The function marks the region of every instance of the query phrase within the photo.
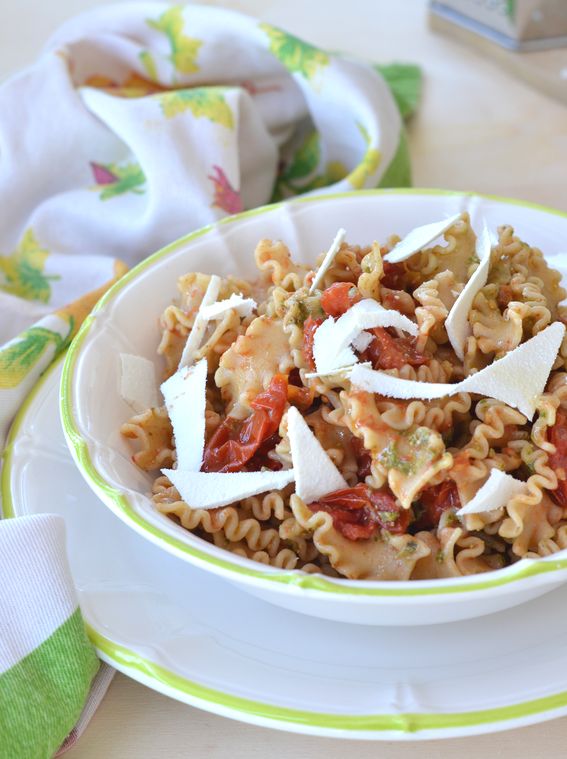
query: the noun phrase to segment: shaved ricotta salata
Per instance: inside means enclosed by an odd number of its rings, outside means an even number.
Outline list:
[[[556,322],[495,362],[455,384],[424,382],[402,379],[359,364],[353,367],[350,376],[352,384],[365,390],[394,398],[407,399],[413,398],[434,399],[463,392],[477,393],[486,397],[494,398],[516,408],[530,420],[535,413],[537,396],[543,392],[565,334],[565,327],[561,322]]]
[[[202,359],[197,364],[190,367],[183,367],[160,386],[173,429],[177,454],[177,468],[192,471],[199,471],[203,458],[205,439],[205,419],[206,397],[207,363],[206,359]]]
[[[452,216],[445,220],[424,225],[415,228],[396,244],[393,249],[384,256],[384,260],[390,263],[398,263],[406,260],[419,251],[426,247],[443,234],[461,218],[461,213]]]
[[[201,346],[206,329],[208,320],[203,314],[206,308],[216,302],[220,291],[221,279],[216,275],[212,275],[196,315],[195,321],[184,347],[179,364],[179,368],[191,365],[200,346]]]
[[[154,363],[144,357],[123,353],[120,356],[121,367],[120,376],[120,395],[131,407],[137,413],[159,405]]]
[[[315,332],[313,355],[318,373],[329,373],[353,364],[358,360],[350,346],[365,330],[376,327],[393,327],[405,331],[414,336],[418,333],[418,326],[407,317],[392,309],[386,309],[372,299],[363,299],[350,308],[347,312],[336,320],[329,316]]]
[[[337,232],[333,241],[316,273],[308,292],[313,293],[318,288],[328,270],[332,265],[337,254],[338,253],[346,235],[346,230],[341,228]]]
[[[489,477],[486,482],[482,485],[473,498],[464,506],[456,512],[458,516],[464,516],[470,514],[477,514],[490,512],[506,506],[512,498],[525,492],[527,487],[525,483],[498,469],[492,469]]]
[[[288,412],[288,433],[295,477],[295,491],[307,504],[314,501],[330,492],[348,487],[347,483],[320,443],[311,431],[299,411],[293,405]]]

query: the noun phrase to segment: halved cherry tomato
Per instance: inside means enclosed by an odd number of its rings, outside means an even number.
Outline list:
[[[306,362],[309,368],[314,371],[316,368],[313,356],[313,346],[315,330],[323,323],[324,319],[315,319],[310,316],[304,321],[303,349]]]
[[[268,388],[257,396],[250,404],[253,410],[252,414],[242,421],[227,417],[217,429],[209,441],[205,449],[201,471],[208,472],[233,472],[242,470],[258,451],[263,443],[277,432],[287,401],[288,383],[286,375],[274,375]]]
[[[384,274],[380,282],[381,285],[390,289],[399,290],[404,290],[405,267],[404,267],[403,263],[391,263],[383,260],[383,266]]]
[[[563,410],[558,409],[556,415],[556,423],[549,431],[548,437],[550,442],[556,447],[556,452],[548,455],[548,462],[550,466],[555,472],[558,478],[558,485],[556,490],[549,493],[560,506],[567,507],[567,415]]]
[[[418,508],[421,507],[422,511],[417,519],[412,525],[412,531],[425,530],[430,530],[437,527],[443,513],[449,509],[453,509],[457,510],[461,507],[461,503],[456,483],[452,480],[446,480],[438,485],[427,488],[421,493],[418,504]]]
[[[374,369],[398,369],[407,364],[417,366],[425,363],[430,359],[416,350],[413,339],[406,337],[392,337],[385,328],[378,327],[369,330],[373,335],[373,339],[366,350],[361,355],[361,360],[370,361]]]
[[[376,490],[363,483],[359,483],[355,486],[330,493],[308,505],[312,511],[324,511],[332,515],[333,525],[345,538],[352,540],[367,539],[371,537],[381,528],[393,533],[404,533],[408,527],[410,515],[409,511],[400,508],[392,494],[381,490]]]
[[[356,286],[351,283],[345,282],[336,282],[323,291],[321,298],[321,306],[327,314],[334,317],[338,317],[342,315],[356,303],[362,300],[362,296]]]

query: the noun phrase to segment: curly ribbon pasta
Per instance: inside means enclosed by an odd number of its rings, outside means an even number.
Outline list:
[[[170,421],[164,408],[149,409],[121,426],[122,434],[136,446],[132,459],[144,470],[156,473],[152,496],[157,509],[197,536],[247,560],[291,571],[299,570],[355,579],[402,580],[464,576],[501,568],[523,557],[548,556],[567,549],[567,511],[556,492],[565,472],[557,469],[555,428],[567,411],[567,339],[563,342],[544,392],[537,398],[534,422],[504,402],[467,393],[428,401],[391,399],[350,387],[348,376],[306,378],[311,369],[305,341],[305,321],[326,319],[321,293],[335,283],[350,283],[352,299],[371,298],[412,318],[419,326],[414,348],[427,358],[418,365],[396,358],[403,335],[392,330],[384,371],[400,378],[423,382],[454,383],[490,364],[559,319],[567,320],[559,274],[548,267],[540,251],[520,240],[509,226],[499,227],[497,244],[493,246],[487,283],[475,296],[468,317],[471,330],[461,362],[455,354],[444,327],[448,312],[478,264],[475,251],[476,236],[465,213],[445,233],[443,242],[420,251],[398,265],[384,265],[383,256],[399,238],[362,247],[344,241],[317,288],[310,292],[313,270],[294,261],[283,241],[260,240],[254,256],[261,277],[255,284],[231,278],[222,279],[220,299],[237,292],[255,298],[258,315],[241,318],[233,309],[208,326],[197,357],[207,358],[209,375],[206,406],[206,441],[227,417],[247,420],[254,399],[278,373],[288,376],[288,404],[297,403],[308,425],[351,488],[361,484],[388,494],[398,509],[408,514],[408,531],[396,535],[380,526],[371,538],[349,539],[341,532],[340,514],[308,506],[293,491],[293,485],[211,510],[191,509],[159,469],[177,466]],[[174,372],[209,281],[209,274],[191,273],[179,278],[177,300],[161,316],[162,339],[157,351],[164,359],[164,377]],[[427,494],[452,491],[462,506],[472,499],[495,467],[525,482],[525,490],[501,508],[456,517],[455,508],[434,500],[436,511],[422,516]],[[289,469],[292,465],[285,409],[277,431],[257,465]]]

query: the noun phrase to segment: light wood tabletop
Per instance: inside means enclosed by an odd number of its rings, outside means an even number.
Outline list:
[[[524,199],[566,210],[565,169],[567,162],[567,108],[532,89],[475,52],[428,30],[425,0],[291,0],[224,0],[221,4],[278,25],[327,49],[348,51],[378,62],[404,61],[417,63],[423,68],[424,90],[419,112],[408,125],[415,186],[469,190]],[[301,736],[245,725],[201,711],[171,700],[117,673],[104,702],[80,742],[66,755],[71,759],[143,759],[151,757],[201,757],[230,759],[261,757],[307,757],[331,759],[352,755],[362,758],[378,756],[399,759],[417,755],[420,759],[487,756],[505,759],[531,756],[564,757],[567,732],[567,718],[513,731],[471,738],[420,743],[359,743]],[[3,25],[0,31],[0,78],[33,61],[44,41],[63,19],[98,3],[94,0],[19,0],[15,4],[4,0],[2,10]]]

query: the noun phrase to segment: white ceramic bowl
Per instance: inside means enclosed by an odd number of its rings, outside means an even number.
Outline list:
[[[261,237],[282,238],[299,261],[313,262],[314,256],[328,245],[339,226],[346,228],[349,241],[364,243],[395,233],[402,235],[414,227],[468,209],[474,227],[483,216],[491,227],[510,222],[521,237],[543,249],[548,258],[560,256],[561,241],[567,239],[567,214],[516,201],[472,194],[427,190],[373,191],[305,198],[240,214],[186,236],[155,254],[127,274],[102,299],[84,323],[67,356],[62,379],[62,421],[71,452],[86,481],[115,514],[141,534],[170,553],[221,576],[265,600],[299,612],[345,622],[382,625],[412,625],[431,624],[475,617],[508,608],[547,592],[567,580],[567,551],[539,560],[523,560],[503,570],[462,578],[405,582],[351,581],[271,568],[226,552],[195,536],[157,511],[148,496],[153,478],[140,470],[131,462],[131,448],[118,432],[121,424],[131,416],[131,411],[119,394],[121,351],[156,359],[156,348],[159,341],[158,316],[175,296],[177,277],[193,269],[223,275],[255,276],[253,250]]]

